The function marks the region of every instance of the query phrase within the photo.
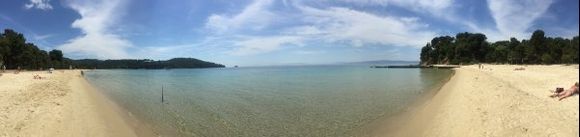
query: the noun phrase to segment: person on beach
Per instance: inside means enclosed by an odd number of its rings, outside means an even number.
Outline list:
[[[549,96],[553,98],[555,97],[558,97],[560,102],[563,99],[579,93],[579,88],[578,90],[579,85],[577,81],[575,84],[571,86],[568,90],[563,90],[565,91],[558,92],[558,90],[555,91],[553,95]]]
[[[39,76],[41,75],[35,74],[33,77],[33,79],[43,79],[43,77]]]

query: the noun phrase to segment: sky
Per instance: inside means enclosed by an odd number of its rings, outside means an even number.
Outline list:
[[[446,35],[454,36],[461,32],[484,33],[490,42],[512,38],[528,39],[534,30],[543,29],[548,36],[570,38],[579,34],[579,15],[578,0],[317,0],[134,0],[1,0],[0,5],[0,29],[11,29],[24,34],[27,40],[46,50],[58,49],[63,51],[66,57],[77,59],[87,58],[108,59],[145,59],[162,60],[178,57],[190,57],[229,65],[249,66],[302,64],[321,64],[377,60],[394,60],[415,61],[419,60],[420,47],[424,46],[434,37]]]

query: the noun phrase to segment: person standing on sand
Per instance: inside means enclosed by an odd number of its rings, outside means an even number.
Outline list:
[[[560,101],[565,98],[569,97],[575,94],[579,93],[579,89],[578,87],[579,85],[577,81],[574,85],[572,85],[569,89],[559,93],[555,93],[549,97],[555,98],[553,97],[559,97],[559,101]]]

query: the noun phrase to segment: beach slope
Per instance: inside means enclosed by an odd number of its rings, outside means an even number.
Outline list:
[[[527,66],[507,65],[485,65],[483,70],[475,65],[457,68],[454,76],[439,91],[435,96],[410,112],[399,129],[377,136],[399,136],[458,137],[503,136],[516,137],[520,136],[533,137],[568,137],[579,136],[579,102],[578,95],[560,101],[549,97],[550,91],[558,87],[568,88],[579,79],[578,65],[565,66],[561,65],[531,65]],[[513,70],[516,68],[523,68],[526,70]]]
[[[100,93],[94,90],[81,76],[79,70],[68,70],[64,71],[56,71],[50,74],[45,71],[40,71],[22,72],[18,74],[10,73],[3,73],[0,77],[0,136],[93,136],[91,137],[120,136],[126,137],[137,136],[129,123],[124,119],[119,110]],[[40,75],[43,79],[34,79],[34,75]]]

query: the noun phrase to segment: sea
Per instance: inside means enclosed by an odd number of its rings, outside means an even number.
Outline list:
[[[431,92],[444,84],[453,72],[446,69],[413,69],[373,68],[363,65],[327,65],[325,66],[287,66],[193,69],[128,69],[94,70],[85,72],[85,78],[95,87],[134,117],[162,136],[237,137],[339,137],[364,136],[364,128],[373,121],[393,115],[400,112],[427,92]]]

